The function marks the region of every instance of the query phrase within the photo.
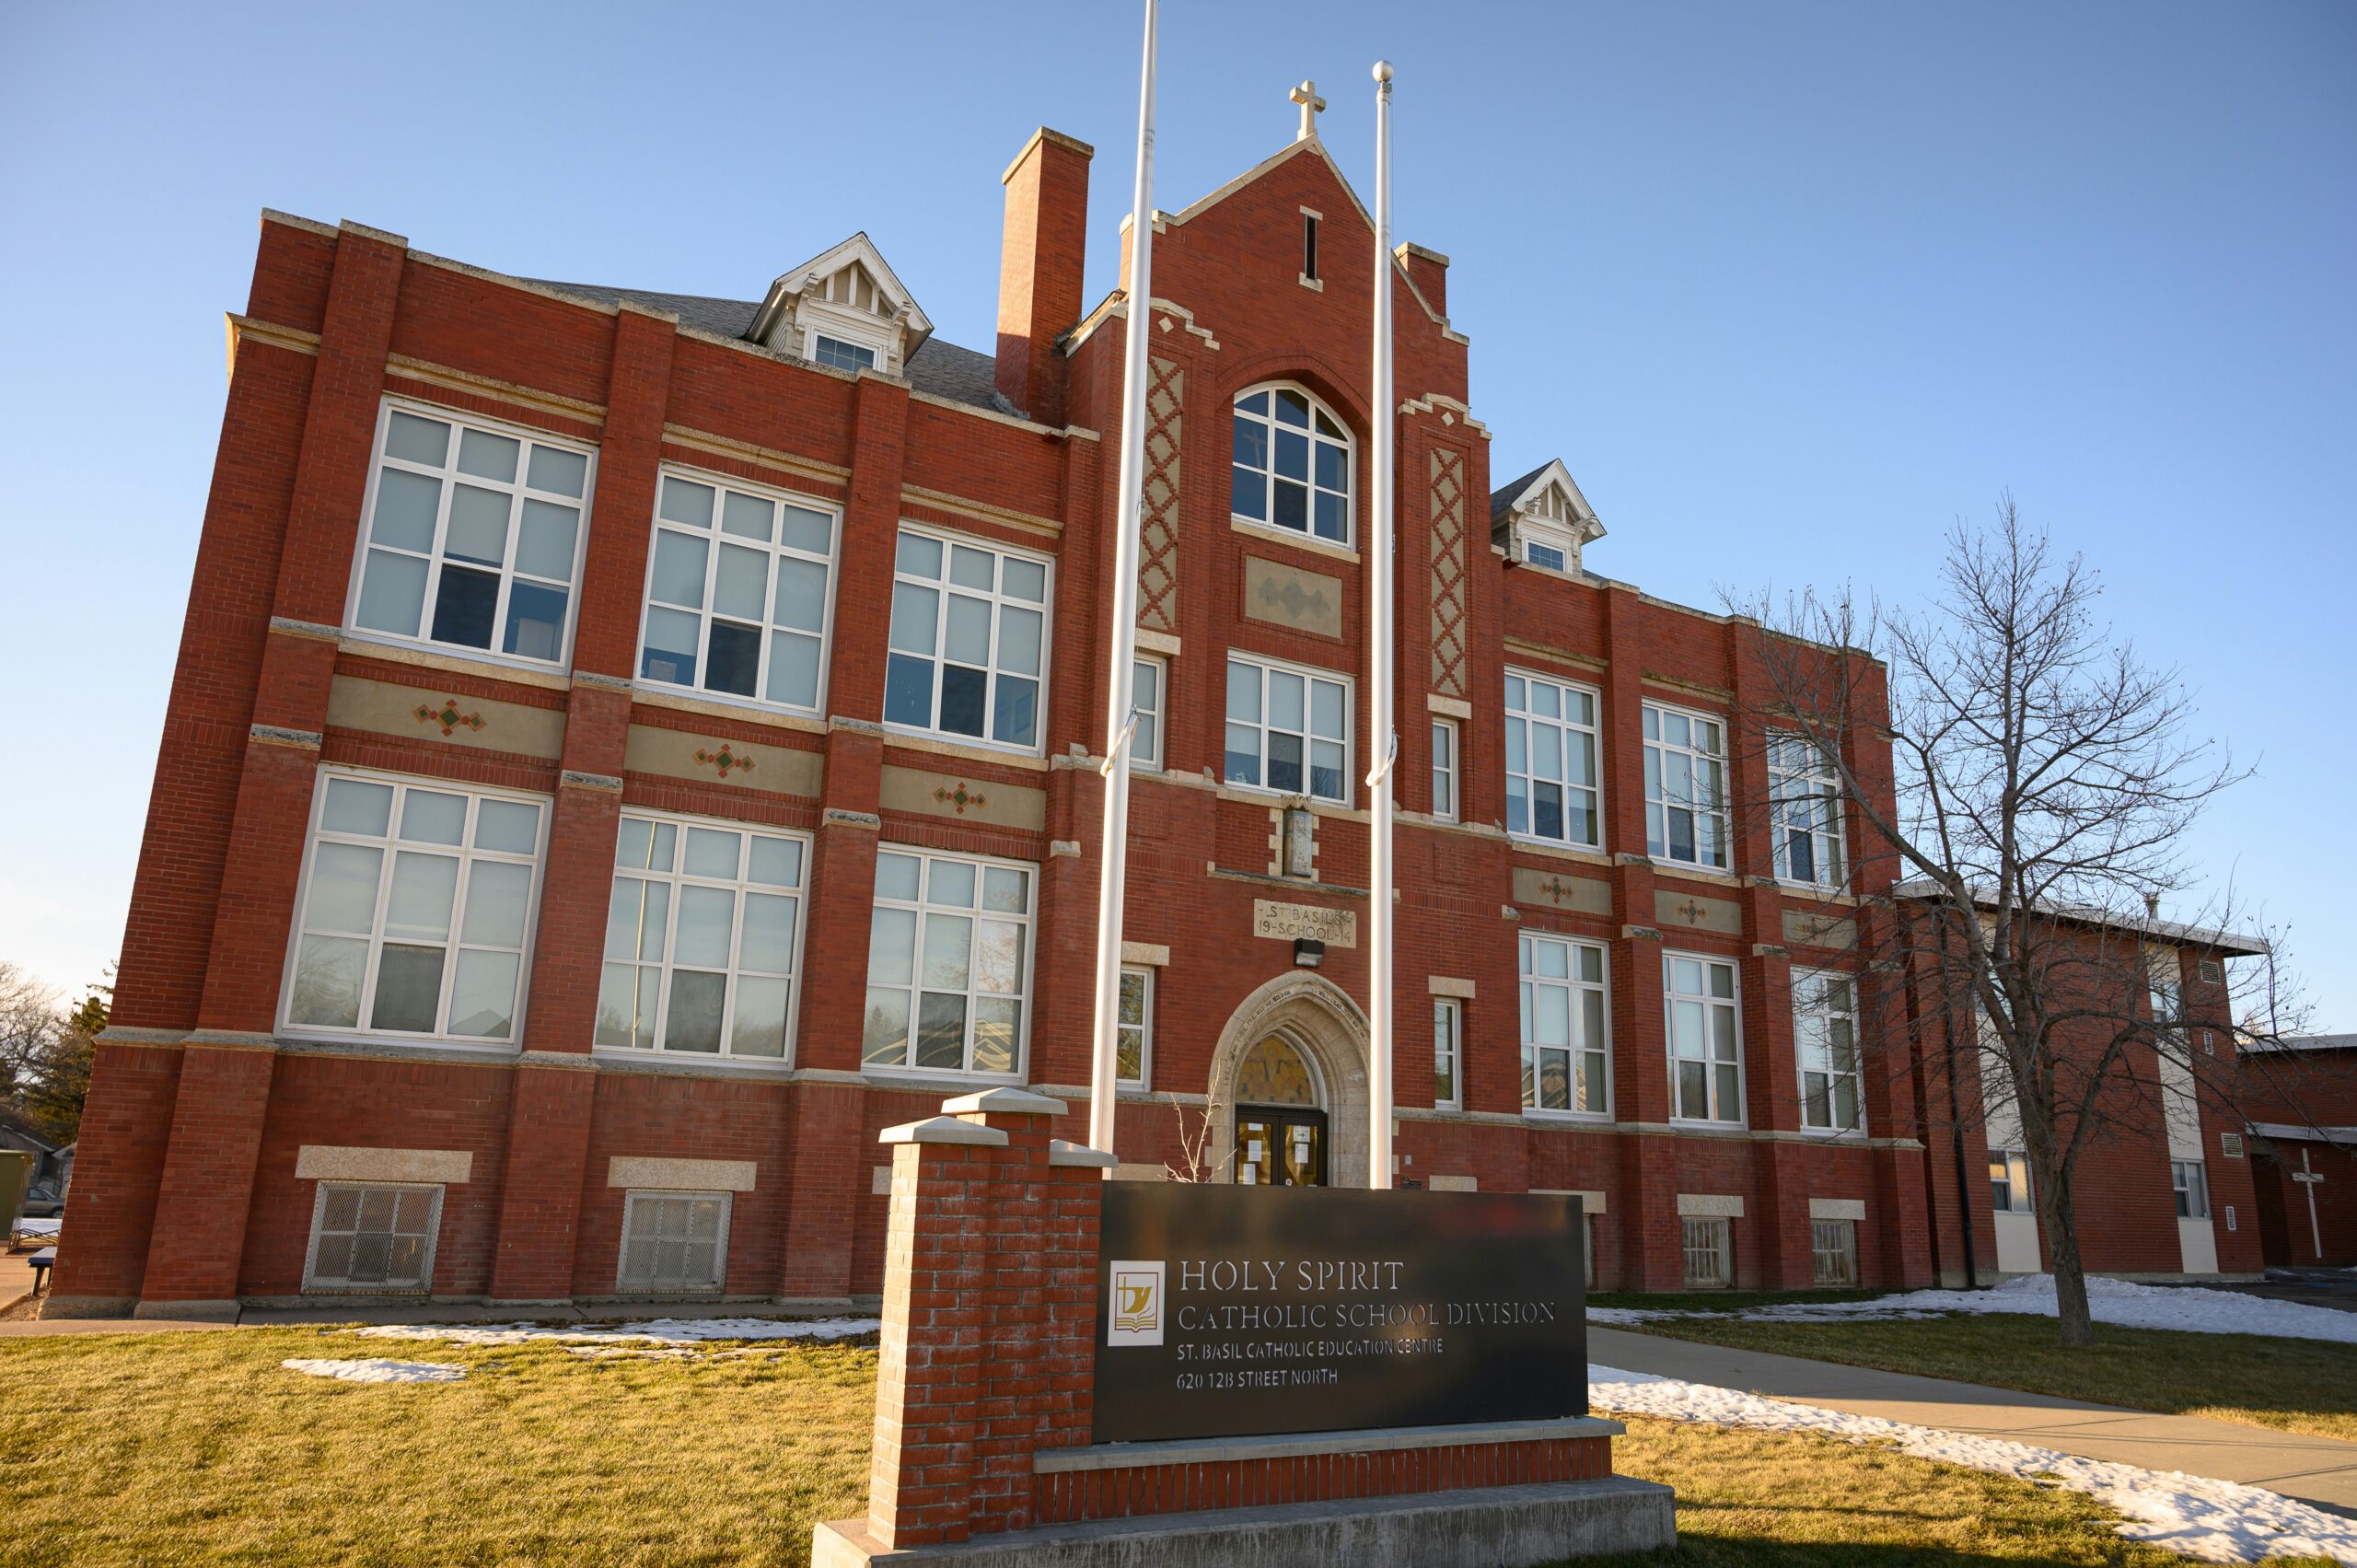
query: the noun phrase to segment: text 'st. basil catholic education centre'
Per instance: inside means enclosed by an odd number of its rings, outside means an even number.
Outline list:
[[[330,1293],[520,1301],[690,1295],[832,1303],[879,1290],[888,1196],[877,1132],[993,1084],[1033,1086],[1074,1107],[1062,1135],[1085,1141],[1114,496],[1125,299],[1083,297],[1087,145],[1043,129],[1007,168],[995,352],[951,346],[865,233],[826,250],[746,301],[523,279],[426,254],[383,232],[264,214],[250,301],[230,321],[228,401],[123,951],[113,1022],[99,1047],[52,1311],[178,1313]],[[1600,1285],[1919,1283],[1932,1277],[1934,1194],[1908,1072],[1873,1069],[1852,1045],[1888,994],[1858,954],[1871,897],[1888,886],[1827,761],[1774,735],[1754,623],[1670,605],[1588,569],[1602,527],[1562,461],[1502,480],[1447,302],[1447,258],[1411,244],[1395,255],[1396,408],[1368,407],[1373,227],[1314,133],[1181,211],[1157,215],[1139,585],[1136,746],[1122,992],[1119,1174],[1364,1186],[1367,1154],[1365,555],[1371,421],[1395,422],[1399,504],[1398,1182],[1429,1189],[1580,1192]],[[1887,781],[1887,753],[1864,750],[1853,774]]]

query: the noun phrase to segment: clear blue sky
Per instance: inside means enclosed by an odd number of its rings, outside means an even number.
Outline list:
[[[2326,1026],[2357,1030],[2352,621],[2357,621],[2357,9],[2343,4],[1841,6],[1165,3],[1158,199],[1178,208],[1289,140],[1292,83],[1312,75],[1330,100],[1326,138],[1362,185],[1372,157],[1371,60],[1396,62],[1399,231],[1455,259],[1449,291],[1501,476],[1562,455],[1610,528],[1592,565],[1678,600],[1849,578],[1900,602],[1922,598],[1942,528],[2011,487],[2027,513],[2104,566],[2111,612],[2154,658],[2185,665],[2213,729],[2261,764],[2193,845],[2208,872],[2287,923]],[[11,318],[0,358],[0,655],[16,676],[0,762],[0,954],[69,987],[96,977],[118,945],[223,401],[223,311],[242,308],[262,206],[395,230],[419,248],[510,273],[755,298],[774,274],[864,226],[952,343],[992,345],[1002,167],[1039,122],[1097,144],[1090,296],[1111,285],[1134,122],[1136,7],[1124,4],[558,7],[419,2],[392,10],[321,6],[0,5],[0,293]]]

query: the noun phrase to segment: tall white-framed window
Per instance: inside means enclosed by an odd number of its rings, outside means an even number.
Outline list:
[[[1646,703],[1643,711],[1648,852],[1654,857],[1724,870],[1730,860],[1724,723],[1714,717]]]
[[[1151,1086],[1155,970],[1149,967],[1125,967],[1120,970],[1117,1039],[1117,1082],[1146,1088]]]
[[[1864,1132],[1855,983],[1852,977],[1838,973],[1803,970],[1793,973],[1792,987],[1803,1127],[1811,1131],[1856,1135]]]
[[[1231,652],[1228,658],[1225,739],[1225,780],[1231,784],[1348,804],[1352,798],[1350,774],[1352,691],[1346,678]]]
[[[1589,848],[1601,847],[1600,788],[1597,763],[1597,697],[1591,690],[1512,668],[1505,676],[1506,825],[1510,833],[1544,842]]]
[[[1011,1078],[1021,1070],[1032,952],[1034,872],[1028,865],[888,846],[877,857],[862,1057],[868,1068]]]
[[[970,738],[1038,752],[1042,743],[1041,695],[1047,676],[1050,563],[1044,559],[903,524],[898,535],[884,712],[887,726]]]
[[[807,842],[804,836],[627,809],[620,821],[594,1043],[598,1050],[656,1051],[782,1063],[788,1058],[794,1033]]]
[[[722,696],[749,699],[810,714],[821,711],[838,515],[830,508],[742,483],[666,470],[662,476],[651,549],[638,668],[640,679]]]
[[[2171,1179],[2177,1216],[2181,1218],[2208,1218],[2211,1212],[2204,1166],[2200,1159],[2171,1161]]]
[[[1460,807],[1459,796],[1458,728],[1455,720],[1435,717],[1431,724],[1433,815],[1442,821],[1458,821]]]
[[[306,1292],[424,1292],[430,1289],[444,1188],[437,1184],[321,1182],[317,1191],[304,1285]]]
[[[618,1262],[617,1287],[621,1292],[667,1294],[717,1293],[725,1286],[728,1229],[732,1193],[632,1190],[626,1193],[622,1240]]]
[[[1593,1116],[1607,1116],[1610,1111],[1608,1005],[1606,953],[1599,945],[1525,932],[1518,939],[1524,1107],[1532,1111]]]
[[[1163,767],[1167,702],[1167,666],[1160,657],[1142,655],[1134,660],[1132,675],[1132,708],[1138,717],[1131,751],[1133,767],[1157,772]]]
[[[1785,733],[1770,736],[1768,747],[1775,874],[1781,880],[1805,885],[1839,888],[1847,879],[1839,772],[1822,749],[1803,735]]]
[[[1735,963],[1695,954],[1665,953],[1664,978],[1674,1120],[1739,1124],[1745,1121],[1741,1082],[1738,979]]]
[[[582,524],[591,490],[595,450],[518,427],[388,401],[380,408],[374,461],[347,610],[347,624],[358,632],[409,642],[466,649],[537,664],[563,665],[569,657],[575,593],[586,536]]]
[[[429,782],[321,769],[280,1014],[290,1033],[365,1034],[497,1045],[519,1039],[547,802]]]
[[[1232,460],[1232,511],[1235,517],[1346,545],[1351,541],[1353,442],[1344,425],[1318,400],[1298,386],[1277,384],[1249,389],[1235,400]]]
[[[1434,998],[1434,1106],[1440,1109],[1461,1109],[1463,1098],[1463,1003],[1454,998]]]
[[[1992,1211],[2002,1214],[2034,1214],[2030,1171],[2026,1151],[2016,1148],[1991,1147],[1988,1152]]]

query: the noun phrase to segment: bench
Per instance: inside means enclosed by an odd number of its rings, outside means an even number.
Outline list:
[[[48,1274],[55,1260],[56,1249],[52,1246],[43,1248],[32,1253],[28,1260],[33,1272],[33,1295],[43,1295]]]

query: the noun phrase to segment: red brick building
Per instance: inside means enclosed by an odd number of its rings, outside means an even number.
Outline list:
[[[2357,1263],[2357,1034],[2301,1036],[2245,1051],[2236,1088],[2237,1106],[2249,1121],[2254,1182],[2265,1261],[2274,1267],[2346,1267]]]
[[[52,1311],[170,1313],[322,1293],[528,1301],[683,1295],[830,1303],[877,1290],[886,1200],[877,1130],[932,1113],[945,1093],[1027,1083],[1075,1104],[1067,1137],[1085,1136],[1114,470],[1125,299],[1083,299],[1086,145],[1042,130],[1008,168],[995,352],[951,347],[864,234],[737,301],[523,280],[425,254],[379,231],[264,214],[250,300],[229,321],[228,401],[109,1030],[99,1051]],[[1934,1260],[1912,1074],[1861,1073],[1846,1045],[1887,998],[1848,955],[1879,873],[1817,764],[1763,736],[1755,624],[1666,603],[1586,569],[1601,525],[1560,462],[1502,482],[1447,303],[1448,260],[1402,245],[1395,296],[1398,408],[1367,407],[1373,228],[1314,135],[1156,224],[1128,943],[1120,1160],[1202,1166],[1222,1179],[1364,1181],[1365,1126],[1365,561],[1370,420],[1396,421],[1399,505],[1399,1179],[1427,1187],[1583,1191],[1602,1284],[1926,1283]]]

